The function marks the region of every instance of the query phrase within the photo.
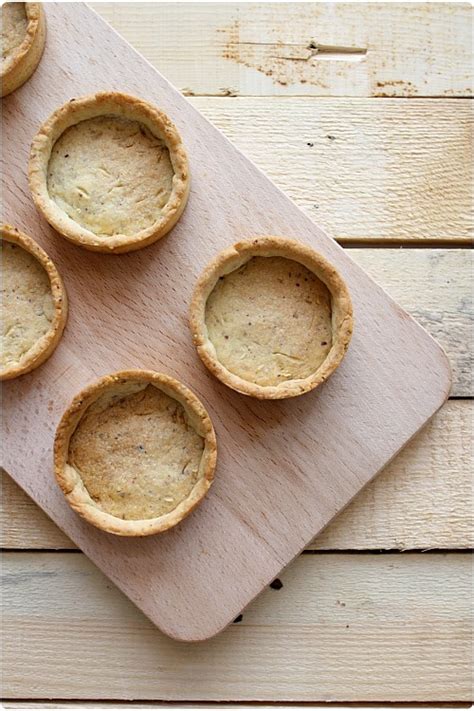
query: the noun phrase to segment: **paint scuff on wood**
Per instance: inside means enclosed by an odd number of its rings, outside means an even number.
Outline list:
[[[258,71],[272,78],[273,82],[283,86],[296,83],[313,85],[325,89],[329,88],[322,75],[327,73],[326,66],[321,73],[318,65],[321,61],[350,62],[359,62],[365,59],[369,50],[365,47],[360,47],[340,45],[322,44],[313,39],[309,39],[305,42],[287,42],[280,39],[274,42],[258,41],[246,41],[240,38],[240,24],[236,19],[229,27],[220,30],[229,36],[224,46],[223,57]]]

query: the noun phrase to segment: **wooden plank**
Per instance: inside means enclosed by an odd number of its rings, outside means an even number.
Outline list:
[[[326,99],[296,98],[291,100],[254,98],[192,98],[192,103],[285,192],[314,220],[339,241],[451,241],[468,243],[472,237],[472,168],[473,162],[472,105],[469,100],[457,101],[455,107],[450,100],[424,100]]]
[[[319,547],[330,549],[373,548],[460,548],[470,546],[469,469],[472,404],[467,402],[449,402],[433,421],[378,479],[366,489],[344,513],[339,516],[317,540]],[[472,355],[471,274],[471,255],[465,250],[435,250],[351,249],[350,254],[438,339],[446,349],[452,366],[454,379],[453,395],[464,396],[472,395]],[[11,480],[6,478],[3,500],[0,504],[0,541],[2,546],[10,548],[70,548],[73,544],[61,532]],[[429,507],[425,492],[427,488],[430,492]]]
[[[58,710],[77,709],[84,711],[91,709],[95,711],[111,711],[111,703],[107,701],[87,702],[70,700],[57,702],[51,701],[46,702],[42,700],[32,700],[30,701],[3,701],[2,710],[15,709],[36,709],[42,711],[48,711],[52,709]],[[159,711],[168,710],[176,711],[177,702],[149,702],[145,703],[129,702],[113,702],[113,711],[156,711],[159,706]],[[199,709],[202,711],[216,707],[218,702],[207,702],[205,706],[200,702],[179,704],[179,711],[186,709]],[[255,704],[239,704],[226,704],[225,711],[238,709],[238,711],[255,711]],[[258,704],[258,711],[275,711],[275,704],[267,705]]]
[[[317,549],[392,549],[469,548],[474,546],[472,523],[472,429],[474,406],[473,401],[450,401],[433,419],[431,423],[398,456],[327,528],[309,547]]]
[[[449,357],[453,374],[452,396],[463,397],[473,396],[474,349],[473,280],[473,254],[471,250],[449,249],[364,249],[349,249],[350,255],[404,308],[426,328],[432,336],[440,342]]]
[[[42,711],[48,711],[52,709],[64,711],[68,709],[84,711],[91,709],[95,711],[114,711],[157,711],[157,707],[162,711],[165,709],[175,711],[177,706],[176,702],[148,702],[142,703],[138,702],[114,702],[112,707],[111,702],[105,701],[87,702],[70,700],[64,701],[46,701],[42,700],[16,701],[4,700],[1,709],[34,709]],[[217,706],[218,702],[206,702],[206,705],[200,702],[179,704],[179,711],[186,709],[198,709],[207,711]],[[255,704],[226,704],[225,711],[237,709],[240,711],[255,710]],[[258,711],[275,711],[275,704],[267,705],[258,704]]]
[[[67,701],[55,702],[33,701],[25,702],[5,701],[3,708],[8,709],[39,709],[43,711],[51,709],[58,709],[65,710],[70,709],[110,711],[111,702],[87,702]],[[114,711],[130,710],[133,703],[133,711],[156,711],[158,706],[159,711],[164,709],[176,711],[177,702],[150,702],[144,703],[128,702],[113,702]],[[225,711],[231,710],[246,711],[256,711],[256,705],[259,711],[273,711],[280,708],[286,708],[287,705],[276,703],[269,704],[261,703],[250,703],[226,703]],[[219,710],[220,702],[204,702],[184,703],[180,702],[179,707],[180,711],[187,709],[197,709],[203,711]],[[424,702],[412,703],[402,708],[421,709],[432,708],[432,704]],[[468,704],[460,702],[450,702],[448,707],[452,709],[459,708],[471,708]],[[344,703],[344,708],[360,708],[360,703]],[[327,708],[327,703],[310,704],[312,708]],[[436,704],[438,708],[446,704]]]
[[[40,370],[3,385],[5,468],[67,533],[163,630],[177,639],[199,640],[217,633],[381,470],[444,403],[452,383],[447,359],[435,341],[373,282],[363,270],[196,111],[176,90],[83,4],[50,3],[47,8],[48,40],[40,66],[27,84],[3,101],[4,157],[8,170],[4,192],[4,215],[45,244],[63,276],[71,299],[70,319],[59,348]],[[136,366],[166,371],[194,388],[212,414],[220,446],[218,474],[211,493],[192,517],[176,530],[141,541],[107,536],[77,518],[50,477],[54,428],[65,406],[82,386],[106,372]],[[339,269],[351,292],[357,326],[347,356],[338,370],[318,393],[284,402],[261,402],[243,397],[216,382],[198,360],[187,325],[190,295],[198,275],[216,252],[242,238],[273,233],[294,236],[316,248]],[[118,85],[122,90],[156,102],[176,121],[189,154],[192,186],[188,207],[170,236],[152,248],[112,259],[71,247],[40,220],[32,204],[23,197],[28,191],[24,169],[31,135],[54,108],[75,96]]]
[[[427,426],[379,476],[309,545],[308,549],[339,550],[469,548],[474,546],[471,503],[472,497],[471,463],[472,425],[474,413],[474,402],[467,401],[449,401]],[[69,549],[75,546],[8,476],[3,475],[3,497],[0,503],[0,539],[2,547],[17,549]]]
[[[3,694],[9,698],[122,699],[265,701],[468,701],[471,697],[470,626],[471,559],[468,554],[395,554],[391,555],[321,554],[301,556],[281,577],[281,590],[267,589],[243,614],[243,619],[212,640],[196,644],[177,643],[163,636],[83,555],[7,553],[3,562],[4,615]]]
[[[472,72],[471,9],[468,3],[280,3],[195,3],[184,6],[174,3],[91,3],[93,7],[175,85],[188,93],[212,95],[252,95],[383,96],[469,96],[472,91]]]
[[[1,709],[35,709],[41,711],[46,711],[52,709],[64,711],[70,709],[74,711],[78,709],[82,711],[93,709],[97,711],[139,711],[176,711],[177,707],[182,711],[186,709],[197,709],[201,711],[208,711],[214,708],[219,711],[219,702],[190,702],[184,703],[153,701],[144,702],[128,701],[123,702],[117,701],[113,702],[107,701],[87,701],[89,702],[71,700],[51,701],[37,700],[21,701],[3,700]],[[255,703],[226,703],[225,711],[231,710],[246,711],[255,711]],[[262,704],[258,703],[258,711],[275,711],[275,708],[281,708],[280,704]],[[460,707],[465,709],[465,705],[455,704],[450,708]]]

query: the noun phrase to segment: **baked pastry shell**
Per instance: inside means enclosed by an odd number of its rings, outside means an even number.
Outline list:
[[[44,49],[46,37],[46,22],[42,3],[25,3],[25,9],[28,21],[26,33],[22,42],[2,68],[0,75],[1,95],[3,97],[13,92],[28,80],[39,64]]]
[[[326,380],[340,364],[348,348],[353,328],[353,318],[351,298],[345,282],[334,266],[323,256],[304,244],[287,238],[271,236],[261,236],[250,240],[239,242],[219,253],[207,266],[198,280],[194,290],[190,311],[190,324],[193,340],[199,355],[206,367],[223,383],[240,393],[259,399],[280,399],[293,397],[311,391]],[[331,295],[331,306],[332,346],[326,358],[316,371],[306,378],[287,380],[276,386],[263,386],[246,380],[231,372],[218,360],[214,346],[209,338],[205,318],[206,303],[219,278],[237,269],[252,258],[257,257],[283,257],[300,263],[317,276],[327,287]]]
[[[47,333],[42,336],[28,352],[28,356],[22,361],[21,365],[16,365],[0,371],[0,381],[12,379],[29,372],[45,362],[54,351],[60,340],[67,320],[68,310],[68,303],[67,294],[63,282],[55,265],[42,248],[30,237],[11,225],[2,224],[0,228],[1,232],[1,239],[20,246],[37,260],[45,270],[49,278],[54,308],[54,316],[50,328]]]
[[[73,400],[63,415],[56,432],[54,447],[54,466],[56,478],[72,509],[94,526],[104,531],[121,536],[144,536],[161,533],[175,526],[193,511],[205,496],[213,481],[217,457],[217,448],[215,432],[209,415],[200,401],[190,390],[177,380],[164,374],[146,370],[129,370],[107,375],[82,390]],[[71,437],[88,408],[103,394],[118,388],[129,382],[139,382],[153,385],[180,403],[185,410],[193,427],[204,440],[204,447],[199,470],[199,477],[193,488],[186,498],[182,500],[174,510],[159,517],[139,520],[122,519],[111,514],[98,507],[89,494],[78,471],[68,463],[69,445]]]
[[[169,232],[179,219],[184,209],[189,195],[190,179],[187,155],[178,130],[166,114],[147,102],[126,94],[115,92],[100,92],[95,94],[71,100],[56,110],[43,124],[34,138],[31,147],[28,173],[30,188],[35,205],[52,227],[68,240],[89,250],[107,253],[122,253],[140,249],[153,243]],[[101,238],[69,217],[48,194],[47,173],[52,150],[59,137],[70,127],[88,119],[104,115],[112,115],[141,122],[155,135],[162,139],[167,147],[174,172],[171,195],[162,211],[161,217],[152,225],[131,236],[119,234],[105,238]]]

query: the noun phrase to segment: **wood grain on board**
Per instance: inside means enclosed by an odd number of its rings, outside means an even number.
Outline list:
[[[315,550],[428,549],[470,548],[474,546],[472,523],[472,482],[470,476],[474,404],[470,401],[452,401],[447,403],[433,419],[378,477],[306,547]],[[76,547],[31,499],[7,475],[2,474],[3,496],[0,502],[0,546],[11,549],[70,549]]]
[[[339,241],[435,243],[440,242],[469,243],[473,235],[472,202],[473,167],[473,116],[471,100],[407,100],[292,98],[217,98],[200,97],[189,100],[313,219]]]
[[[5,696],[21,698],[83,698],[181,700],[354,701],[469,701],[471,697],[470,604],[472,586],[470,558],[467,554],[321,554],[301,556],[281,577],[283,588],[266,590],[243,614],[242,620],[214,639],[195,644],[178,643],[163,636],[83,555],[26,553],[21,555],[6,553],[4,559],[6,611],[3,619]]]
[[[447,404],[428,426],[364,492],[311,544],[318,549],[400,549],[463,548],[472,545],[469,468],[472,430],[472,404],[468,402],[452,402]],[[445,347],[453,372],[453,395],[467,397],[472,395],[472,307],[471,300],[472,266],[471,254],[465,250],[373,249],[349,249],[349,254],[365,269]],[[9,478],[5,478],[3,500],[0,504],[0,544],[8,548],[70,548],[74,545],[50,520]],[[429,506],[426,494],[427,487],[430,491]]]
[[[472,404],[468,402],[449,402],[435,417],[433,421],[355,501],[312,544],[319,549],[364,549],[382,548],[395,549],[464,548],[472,544],[469,470],[471,454],[472,418]],[[472,314],[471,297],[472,261],[467,250],[438,250],[350,249],[349,254],[434,335],[446,349],[453,372],[453,395],[464,397],[472,396]],[[4,494],[0,504],[0,545],[9,548],[69,548],[74,545],[7,476],[4,481]]]
[[[179,3],[92,3],[93,7],[122,35],[177,87],[190,95],[293,95],[380,97],[467,96],[472,95],[472,70],[471,7],[469,3],[401,3],[188,3],[185,13]]]
[[[69,323],[59,348],[42,368],[4,386],[5,469],[121,589],[164,631],[178,639],[199,640],[219,632],[378,472],[405,445],[443,403],[451,387],[447,360],[436,343],[329,238],[217,131],[190,104],[84,5],[48,4],[49,38],[43,58],[31,81],[3,101],[4,157],[8,169],[4,186],[5,218],[37,237],[56,262],[65,279],[71,302]],[[189,384],[202,399],[213,417],[219,441],[219,467],[213,490],[196,512],[182,525],[163,536],[139,540],[120,539],[92,528],[71,511],[51,477],[51,450],[55,426],[66,404],[80,388],[102,373],[133,366],[164,370]],[[223,387],[203,368],[195,354],[187,325],[187,307],[193,284],[207,261],[221,248],[247,236],[268,233],[291,235],[313,245],[335,264],[346,279],[353,298],[356,326],[351,348],[341,367],[318,392],[286,402],[255,402]],[[86,252],[62,240],[38,217],[28,196],[25,172],[29,143],[40,122],[65,100],[108,87],[125,90],[159,104],[175,120],[189,151],[193,186],[188,206],[178,225],[166,239],[146,250],[116,258]]]

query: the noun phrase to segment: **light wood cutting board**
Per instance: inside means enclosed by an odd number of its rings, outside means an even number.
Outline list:
[[[180,640],[203,640],[223,629],[377,473],[424,424],[443,403],[450,389],[450,369],[444,353],[431,337],[378,287],[358,266],[186,101],[170,84],[84,4],[45,4],[48,26],[46,50],[39,68],[27,84],[3,101],[3,218],[35,237],[50,254],[63,274],[70,298],[70,318],[62,341],[52,358],[37,371],[3,385],[4,465],[7,471],[101,569],[167,634]],[[202,399],[216,426],[219,451],[216,481],[204,503],[176,529],[161,536],[130,540],[99,532],[71,511],[55,482],[52,469],[52,438],[62,411],[80,388],[104,373],[134,366],[164,371],[184,381]],[[238,240],[261,234],[285,235],[309,243],[337,265],[350,286],[355,312],[355,331],[347,358],[326,384],[312,393],[288,401],[258,402],[227,389],[206,371],[193,347],[186,319],[190,297],[197,276],[214,253]],[[59,105],[74,97],[106,89],[125,91],[144,98],[164,109],[179,127],[191,158],[192,192],[182,219],[169,235],[151,247],[129,255],[108,256],[82,251],[57,235],[35,211],[28,190],[26,170],[30,142],[40,123]]]

